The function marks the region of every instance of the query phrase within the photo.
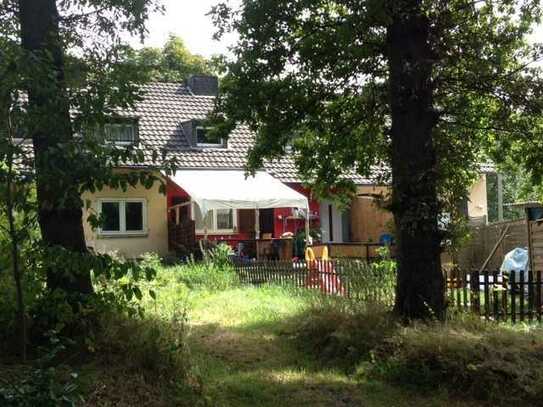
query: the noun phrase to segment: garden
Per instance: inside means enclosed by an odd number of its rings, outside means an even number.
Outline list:
[[[390,301],[379,297],[360,299],[322,293],[321,289],[274,283],[250,284],[242,280],[229,260],[227,247],[220,246],[202,262],[165,264],[155,255],[147,254],[136,269],[148,271],[150,279],[135,275],[134,269],[119,279],[109,279],[104,275],[94,275],[93,282],[103,301],[87,308],[86,313],[95,312],[95,324],[80,335],[65,330],[72,325],[68,306],[64,321],[44,321],[54,306],[57,311],[64,303],[58,299],[42,298],[29,308],[34,318],[29,332],[38,332],[37,325],[48,322],[52,329],[39,338],[41,345],[33,348],[26,363],[5,356],[0,359],[0,401],[6,406],[55,405],[111,406],[150,405],[254,406],[305,405],[386,406],[497,405],[511,403],[537,405],[543,394],[543,330],[536,324],[487,322],[468,313],[456,313],[444,322],[418,322],[405,325],[391,314]],[[379,284],[378,275],[392,272],[393,261],[384,259],[369,268],[374,273],[364,280],[364,285]],[[13,295],[9,279],[2,278],[2,299]],[[2,331],[3,356],[9,354],[9,328]],[[12,311],[6,308],[7,301],[0,309],[3,318]]]

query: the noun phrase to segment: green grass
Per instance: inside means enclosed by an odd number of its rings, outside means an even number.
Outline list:
[[[233,287],[223,290],[187,289],[183,279],[175,274],[183,271],[171,269],[162,270],[154,287],[158,295],[156,302],[147,299],[146,306],[149,312],[163,318],[180,307],[185,307],[188,313],[189,329],[188,341],[193,369],[202,387],[202,396],[208,406],[222,406],[370,406],[468,406],[472,404],[449,400],[446,393],[425,396],[374,380],[368,380],[348,374],[343,369],[324,366],[311,350],[301,348],[294,337],[299,322],[310,304],[315,302],[315,294],[272,286],[254,287]]]

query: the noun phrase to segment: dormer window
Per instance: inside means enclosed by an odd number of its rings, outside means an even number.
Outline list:
[[[210,127],[196,126],[195,131],[196,145],[199,147],[203,147],[222,148],[226,146],[223,139],[218,140],[214,138],[210,137],[208,131],[212,129]]]
[[[106,140],[113,143],[117,145],[132,145],[136,143],[137,139],[137,129],[136,122],[117,122],[113,123],[109,123],[104,125],[104,132]]]

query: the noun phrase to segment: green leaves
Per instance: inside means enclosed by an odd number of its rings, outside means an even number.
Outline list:
[[[213,59],[209,60],[199,55],[192,54],[180,37],[170,34],[169,38],[161,49],[157,48],[144,47],[140,50],[131,50],[129,61],[139,68],[149,80],[167,82],[184,82],[191,74],[214,74],[217,70],[216,62]]]
[[[390,166],[390,135],[391,111],[388,86],[389,76],[386,30],[392,20],[394,9],[387,2],[368,0],[353,4],[348,1],[275,0],[245,3],[236,11],[222,3],[214,8],[212,14],[219,35],[234,29],[240,36],[227,65],[227,75],[222,79],[221,95],[214,118],[223,137],[237,124],[244,123],[257,131],[256,143],[249,156],[249,169],[260,168],[264,161],[291,155],[304,179],[319,191],[345,190],[345,176],[354,173],[364,176],[375,174],[375,166]],[[465,0],[423,2],[424,13],[431,23],[430,46],[432,53],[433,108],[438,121],[433,133],[434,147],[438,156],[437,171],[440,205],[450,211],[465,194],[478,170],[478,163],[487,160],[489,155],[498,160],[508,155],[508,146],[514,139],[524,152],[520,158],[524,165],[543,173],[543,150],[536,141],[542,139],[539,124],[543,106],[543,80],[540,69],[530,63],[541,58],[541,46],[528,43],[527,37],[542,13],[538,1],[480,2],[476,6]],[[390,181],[385,169],[377,183]],[[292,153],[286,154],[284,145],[292,145]]]

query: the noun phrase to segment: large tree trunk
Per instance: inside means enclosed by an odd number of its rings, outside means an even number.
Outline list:
[[[398,272],[395,311],[406,319],[413,319],[435,317],[442,318],[444,314],[444,287],[440,256],[440,234],[438,228],[438,213],[436,159],[432,136],[437,117],[433,109],[432,92],[432,55],[429,45],[429,22],[422,12],[420,0],[395,0],[393,5],[395,9],[392,24],[388,27],[387,38],[389,50],[390,96],[392,119],[392,161],[393,195],[392,206],[397,232],[398,258]]]
[[[37,197],[39,205],[39,222],[43,240],[47,246],[60,246],[71,251],[82,253],[86,251],[86,246],[82,221],[82,211],[78,195],[78,186],[75,177],[76,160],[63,154],[63,147],[73,139],[64,74],[63,46],[60,40],[59,27],[59,16],[55,0],[19,0],[19,16],[23,49],[34,55],[35,67],[30,73],[28,83],[29,111],[32,126],[30,130],[33,141],[37,181]],[[48,270],[47,282],[50,289],[59,288],[72,293],[92,293],[92,287],[89,271],[82,271],[76,275],[67,275],[62,268],[53,267]]]

